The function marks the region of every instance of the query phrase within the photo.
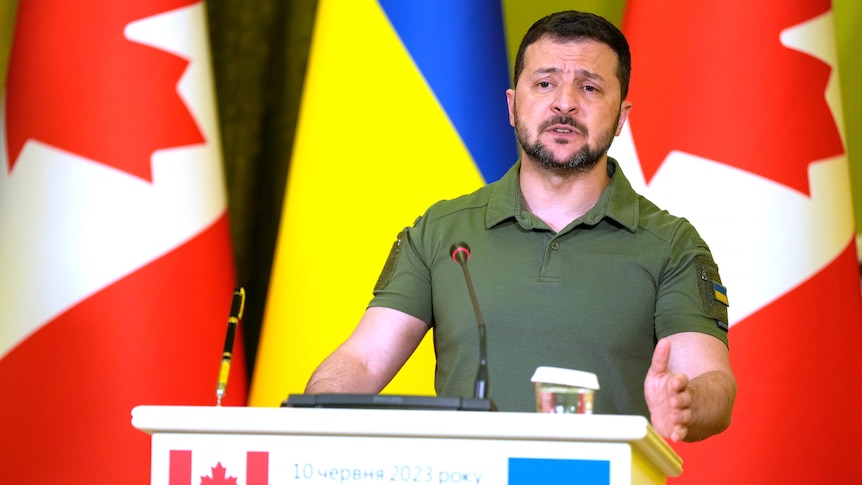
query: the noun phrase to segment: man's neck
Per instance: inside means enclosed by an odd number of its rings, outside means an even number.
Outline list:
[[[527,159],[522,161],[519,177],[521,191],[528,210],[557,232],[588,212],[598,201],[604,189],[610,182],[607,172],[607,156],[588,171],[568,174],[558,174],[541,167],[534,161]]]

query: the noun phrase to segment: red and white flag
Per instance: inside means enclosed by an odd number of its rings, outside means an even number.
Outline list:
[[[0,334],[0,477],[11,483],[148,483],[150,437],[131,427],[130,409],[139,404],[214,405],[215,387],[235,279],[230,241],[204,6],[197,0],[96,0],[85,2],[61,0],[20,0],[0,124]],[[244,404],[247,391],[240,342],[225,404]]]
[[[732,425],[728,431],[701,443],[677,446],[685,467],[680,483],[847,483],[847,474],[857,466],[862,438],[862,357],[862,307],[846,153],[844,143],[830,0],[667,2],[629,0],[623,26],[631,45],[633,60],[631,99],[633,106],[625,132],[612,149],[636,188],[668,211],[691,220],[711,247],[728,290],[730,305],[730,352],[739,387]]]
[[[250,485],[269,485],[269,451],[248,451],[242,457],[232,450],[218,450],[202,448],[198,451],[186,450],[170,450],[168,454],[168,462],[167,477],[153,477],[155,481],[167,478],[169,485],[235,485],[239,484]],[[212,455],[221,456],[214,463],[212,460]],[[227,465],[222,463],[222,459],[230,460]]]

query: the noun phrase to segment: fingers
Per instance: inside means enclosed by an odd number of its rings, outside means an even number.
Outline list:
[[[679,425],[675,427],[673,432],[670,438],[674,442],[679,442],[683,440],[687,434],[687,426]]]
[[[671,438],[675,441],[680,441],[684,439],[687,434],[689,424],[690,424],[692,416],[692,412],[687,406],[686,408],[678,409],[674,414],[674,422],[675,422]]]
[[[691,407],[693,398],[689,390],[689,378],[684,374],[676,374],[669,371],[671,343],[667,338],[658,341],[654,350],[651,363],[645,383],[645,391],[653,418],[660,433],[675,442],[684,440],[688,433],[688,427],[692,417]]]
[[[688,389],[689,380],[687,376],[683,374],[675,374],[670,382],[671,391],[679,395]],[[687,402],[683,405],[686,407],[690,404],[691,398],[690,394],[686,393],[684,394],[687,398]]]
[[[687,391],[688,385],[688,378],[683,375],[677,375],[669,381],[670,391],[672,395],[668,401],[669,407],[670,419],[674,423],[672,432],[670,437],[672,441],[680,441],[684,439],[687,434],[688,425],[692,417],[692,412],[690,408],[692,401],[692,395]]]
[[[670,342],[666,339],[660,339],[658,342],[654,350],[651,363],[650,372],[659,373],[663,373],[667,371],[670,357],[670,353],[671,347]]]

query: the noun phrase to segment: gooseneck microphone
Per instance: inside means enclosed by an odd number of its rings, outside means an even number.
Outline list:
[[[457,242],[450,247],[450,253],[454,261],[461,266],[464,276],[470,299],[475,315],[478,329],[479,341],[479,367],[476,378],[474,388],[474,397],[477,399],[487,399],[489,382],[488,375],[487,356],[486,329],[484,319],[481,313],[467,266],[467,262],[470,257],[470,247],[464,242]]]

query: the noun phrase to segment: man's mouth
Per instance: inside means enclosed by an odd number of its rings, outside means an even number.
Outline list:
[[[557,117],[546,122],[543,131],[564,135],[569,134],[579,134],[585,136],[587,130],[572,118]]]

